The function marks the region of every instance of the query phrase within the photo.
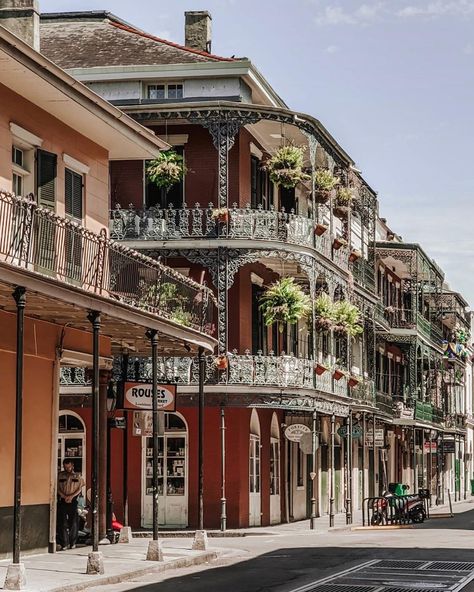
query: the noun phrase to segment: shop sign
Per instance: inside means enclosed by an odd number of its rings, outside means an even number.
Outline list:
[[[445,454],[454,454],[455,452],[455,441],[453,440],[442,440],[441,443],[441,452]]]
[[[309,427],[303,424],[292,424],[287,426],[284,433],[285,437],[289,440],[293,442],[297,442],[299,443],[304,433],[312,433]]]
[[[437,452],[437,442],[433,441],[429,442],[425,442],[424,445],[424,451],[429,454],[431,451],[431,454],[436,454]]]
[[[153,437],[153,414],[149,411],[133,411],[133,435],[141,437]],[[164,413],[158,413],[158,433],[161,437],[164,433]]]
[[[153,392],[152,384],[132,382],[124,382],[119,390],[118,408],[132,410],[152,410],[153,403],[152,390]],[[176,407],[176,384],[157,384],[157,406],[158,410],[169,411],[175,411]]]
[[[354,424],[352,427],[352,438],[354,439],[358,439],[362,437],[363,433],[363,427],[358,424]],[[343,438],[346,438],[348,435],[348,430],[347,426],[343,425],[337,431],[338,435]]]
[[[384,432],[384,428],[375,428],[375,447],[383,447],[385,443]],[[368,428],[366,432],[365,439],[366,446],[373,446],[374,439],[373,436],[373,429]]]

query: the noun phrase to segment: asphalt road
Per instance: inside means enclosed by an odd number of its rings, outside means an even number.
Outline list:
[[[142,592],[292,592],[299,588],[371,560],[380,559],[474,562],[474,510],[455,515],[454,519],[432,520],[413,529],[382,531],[352,531],[312,532],[304,530],[292,531],[282,529],[269,536],[264,535],[241,538],[226,538],[210,539],[210,544],[223,552],[223,556],[211,566],[204,566],[160,574],[151,574],[133,582],[97,588],[95,592],[122,592],[130,590]],[[165,546],[189,546],[189,539],[165,540]],[[474,583],[464,587],[463,592],[474,592]]]

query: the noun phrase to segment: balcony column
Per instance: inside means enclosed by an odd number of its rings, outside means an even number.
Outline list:
[[[349,414],[346,421],[347,432],[346,443],[346,452],[347,474],[346,497],[346,524],[348,525],[352,524],[352,462],[353,464],[352,455],[352,445],[353,441],[352,436],[352,427],[353,425],[352,410],[349,410]]]
[[[221,247],[218,247],[217,293],[218,305],[218,354],[226,357],[228,350],[228,333],[227,329],[228,307],[228,291],[230,287],[228,275],[228,260],[227,251]],[[219,382],[226,382],[225,378],[226,372],[221,372],[219,378]]]
[[[226,432],[225,409],[223,404],[221,407],[221,479],[221,516],[220,521],[221,531],[224,532],[226,531],[227,516],[226,515],[226,443]]]
[[[204,385],[206,370],[206,359],[204,355],[204,349],[200,346],[198,352],[199,374],[198,405],[198,526],[192,546],[193,550],[206,550],[208,546],[207,532],[204,529],[204,502],[203,498],[204,494],[204,414],[205,407],[204,402]]]
[[[335,418],[334,413],[331,417],[330,447],[330,463],[329,472],[330,470],[329,481],[330,492],[329,499],[329,527],[333,527],[334,525],[335,485]]]
[[[207,128],[212,137],[213,143],[218,153],[218,208],[229,208],[228,190],[229,186],[229,166],[228,158],[229,152],[234,144],[236,136],[241,126],[245,122],[238,119],[232,119],[212,120],[203,120],[202,125]]]
[[[316,508],[317,468],[316,464],[317,444],[317,413],[314,409],[312,416],[312,459],[311,457],[312,466],[310,475],[311,479],[311,505],[310,528],[313,531],[316,527]]]
[[[14,471],[14,496],[12,538],[12,563],[8,565],[4,586],[4,590],[20,590],[26,587],[26,578],[24,564],[20,562],[21,542],[21,497],[22,475],[23,400],[24,354],[24,313],[26,305],[26,290],[22,287],[16,287],[13,294],[17,309],[16,322],[16,393],[15,416]]]
[[[92,382],[92,477],[91,499],[92,519],[92,552],[88,555],[87,574],[104,574],[104,569],[103,558],[102,553],[98,551],[99,539],[99,509],[100,489],[99,478],[100,456],[100,418],[101,414],[100,410],[99,367],[99,339],[101,323],[100,313],[96,311],[91,311],[87,317],[92,326],[93,335],[92,344],[92,359],[93,363]]]

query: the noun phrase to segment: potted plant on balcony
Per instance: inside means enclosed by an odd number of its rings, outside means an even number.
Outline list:
[[[315,325],[318,330],[323,331],[327,331],[332,328],[334,317],[334,304],[329,295],[324,292],[321,292],[314,301],[313,309],[313,313],[315,316]]]
[[[318,168],[315,173],[314,179],[315,183],[315,199],[316,203],[322,204],[326,204],[330,197],[332,190],[339,184],[340,180],[333,175],[329,169],[322,168]]]
[[[229,219],[229,212],[228,208],[216,208],[212,210],[211,214],[211,218],[222,223],[227,223]]]
[[[294,188],[301,182],[312,178],[304,172],[304,147],[297,146],[293,144],[288,144],[280,147],[272,157],[265,163],[264,168],[269,171],[270,179],[273,183],[288,189]]]
[[[342,247],[346,247],[347,245],[348,244],[346,239],[342,237],[338,237],[336,236],[333,241],[333,248],[334,250],[338,250],[342,248]]]
[[[348,385],[350,388],[354,388],[359,385],[360,381],[361,381],[360,377],[354,375],[350,375],[348,381]]]
[[[311,309],[309,296],[295,282],[294,278],[286,277],[275,282],[266,289],[260,300],[260,308],[263,314],[265,324],[268,326],[276,322],[281,333],[285,324],[295,324],[300,320],[308,316]]]
[[[351,203],[354,197],[353,190],[347,187],[342,187],[338,189],[336,197],[336,202],[333,210],[335,215],[342,220],[347,220],[348,218]]]
[[[350,253],[349,256],[349,262],[353,263],[362,257],[362,254],[360,250],[353,248]]]
[[[315,373],[319,376],[323,374],[327,371],[328,371],[328,368],[322,364],[318,363],[316,363],[314,367],[314,369]]]
[[[228,358],[227,356],[222,354],[222,355],[217,356],[214,361],[215,367],[219,370],[226,370],[228,367]]]
[[[159,152],[158,156],[147,164],[146,171],[147,178],[158,187],[168,191],[174,185],[182,181],[187,172],[183,157],[174,150],[170,149]]]
[[[363,333],[363,328],[361,322],[361,314],[359,308],[346,300],[342,300],[334,303],[334,332],[341,333],[348,335],[350,337],[355,337]]]
[[[314,231],[317,236],[321,236],[328,230],[328,226],[324,224],[320,223],[316,223],[315,226]]]
[[[344,371],[336,366],[333,370],[332,377],[337,381],[341,380],[346,374]]]

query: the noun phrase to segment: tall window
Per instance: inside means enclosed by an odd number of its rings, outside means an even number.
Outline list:
[[[264,322],[262,310],[260,308],[260,298],[263,293],[263,289],[259,286],[252,283],[252,353],[255,354],[260,351],[267,355],[268,346],[267,339],[267,328]]]
[[[273,184],[270,180],[268,171],[262,169],[260,161],[257,157],[251,155],[251,205],[254,209],[261,205],[264,209],[268,209],[273,202]]]
[[[77,222],[82,222],[83,216],[83,175],[66,168],[65,173],[65,211],[67,216]],[[74,281],[80,282],[82,275],[82,238],[80,234],[73,229],[69,228],[66,230],[65,251],[67,276]]]
[[[12,189],[14,194],[18,196],[23,196],[23,176],[25,175],[24,168],[24,155],[23,150],[13,145],[12,150],[12,163],[13,167],[12,184]]]
[[[304,474],[305,456],[304,454],[299,447],[297,443],[298,448],[296,453],[297,455],[297,487],[304,487]]]
[[[271,441],[270,471],[270,495],[280,495],[280,459],[279,440],[272,438]]]
[[[258,436],[251,434],[250,437],[249,470],[249,487],[250,493],[260,493],[260,440]]]

